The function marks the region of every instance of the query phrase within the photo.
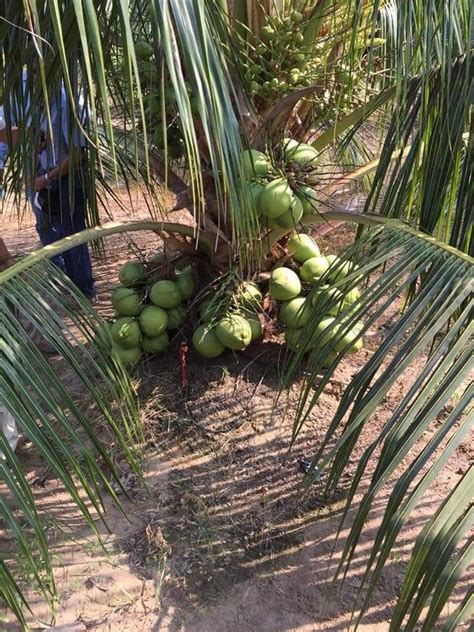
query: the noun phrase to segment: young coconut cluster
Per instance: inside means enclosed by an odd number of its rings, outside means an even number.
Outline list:
[[[299,222],[304,215],[310,215],[315,213],[317,203],[315,190],[310,187],[303,185],[293,189],[287,177],[277,175],[267,155],[256,149],[251,149],[243,151],[243,162],[246,175],[250,182],[252,202],[262,221],[269,228],[292,228]],[[312,171],[316,168],[318,157],[317,151],[311,146],[292,139],[284,139],[281,149],[285,172],[303,172]]]
[[[271,274],[269,285],[269,294],[276,301],[280,303],[279,320],[285,327],[285,341],[291,351],[298,351],[302,342],[310,340],[307,349],[318,347],[327,349],[324,363],[329,366],[341,351],[354,353],[362,349],[362,340],[359,335],[363,325],[359,323],[347,331],[342,325],[333,329],[332,325],[339,313],[361,297],[357,287],[343,293],[339,287],[348,274],[356,268],[347,261],[343,265],[336,255],[322,256],[316,243],[308,234],[297,233],[291,236],[287,244],[288,253],[292,256],[297,272],[289,267],[277,267]],[[320,318],[313,331],[309,332],[305,327],[316,312]]]
[[[302,29],[303,16],[299,11],[293,10],[286,14],[266,15],[265,23],[260,30],[259,34],[250,45],[249,55],[244,64],[245,78],[248,82],[249,88],[256,101],[263,105],[273,102],[298,87],[309,85],[312,79],[312,72],[308,72],[309,68],[307,62],[309,56],[305,47]]]
[[[250,281],[241,285],[233,295],[227,308],[221,307],[217,298],[209,296],[202,301],[199,307],[200,323],[193,335],[193,346],[199,354],[207,358],[215,358],[222,354],[227,348],[236,351],[243,351],[254,341],[262,337],[263,331],[258,314],[262,309],[262,294],[258,286]]]
[[[152,354],[164,352],[169,343],[169,332],[180,328],[185,320],[187,309],[186,303],[194,296],[197,285],[192,266],[184,267],[181,271],[175,268],[170,275],[171,278],[156,280],[159,275],[160,262],[159,260],[146,263],[131,261],[126,263],[119,269],[119,278],[121,285],[113,290],[111,299],[117,318],[109,327],[115,352],[125,365],[130,365],[139,361],[143,353]]]

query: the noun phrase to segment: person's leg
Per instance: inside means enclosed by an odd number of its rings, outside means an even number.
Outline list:
[[[58,240],[59,238],[57,230],[55,229],[51,220],[43,210],[35,204],[36,191],[32,189],[27,191],[27,194],[36,220],[35,227],[37,232],[42,246],[48,245]],[[64,259],[62,255],[58,255],[51,258],[51,261],[56,265],[64,272],[66,271]]]
[[[68,189],[67,185],[62,188],[61,203],[61,211],[54,223],[57,230],[59,239],[65,237],[69,236],[86,228],[85,217],[85,198],[82,186],[78,180],[75,185],[72,200],[69,199]],[[95,287],[92,272],[92,267],[88,245],[82,245],[71,249],[63,253],[66,273],[87,298],[93,298],[95,295]],[[72,213],[71,210],[71,201],[72,203]]]

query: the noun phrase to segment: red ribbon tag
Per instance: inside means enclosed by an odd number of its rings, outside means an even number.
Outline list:
[[[186,357],[188,350],[188,346],[186,342],[182,342],[180,348],[180,372],[181,388],[187,388],[189,383],[188,382],[188,375],[187,370]]]

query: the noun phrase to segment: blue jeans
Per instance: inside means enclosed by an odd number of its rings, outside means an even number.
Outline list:
[[[44,190],[38,193],[46,201],[41,210],[32,204],[36,220],[36,229],[43,247],[82,230],[86,229],[85,216],[85,198],[83,189],[78,179],[74,186],[73,199],[70,200],[68,176],[64,176],[58,184],[60,191],[59,195]],[[84,295],[88,298],[93,298],[95,294],[95,287],[92,272],[92,266],[88,246],[80,245],[64,252],[50,260],[66,273]],[[30,193],[30,201],[34,201],[34,194]]]

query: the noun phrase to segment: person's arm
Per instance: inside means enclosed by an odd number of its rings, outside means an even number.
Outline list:
[[[59,165],[52,169],[47,173],[37,177],[34,183],[35,190],[38,191],[48,187],[50,183],[61,178],[69,172],[70,168],[81,163],[83,151],[81,148],[72,148],[68,155],[64,157],[64,158]]]
[[[75,122],[71,125],[71,112],[66,93],[63,86],[61,89],[60,107],[60,118],[62,134],[68,148],[68,153],[58,166],[52,169],[46,174],[35,179],[34,187],[38,191],[47,187],[50,182],[57,180],[79,165],[82,159],[86,145],[85,137]],[[78,103],[78,113],[82,124],[85,124],[86,118],[86,110],[83,103]]]

